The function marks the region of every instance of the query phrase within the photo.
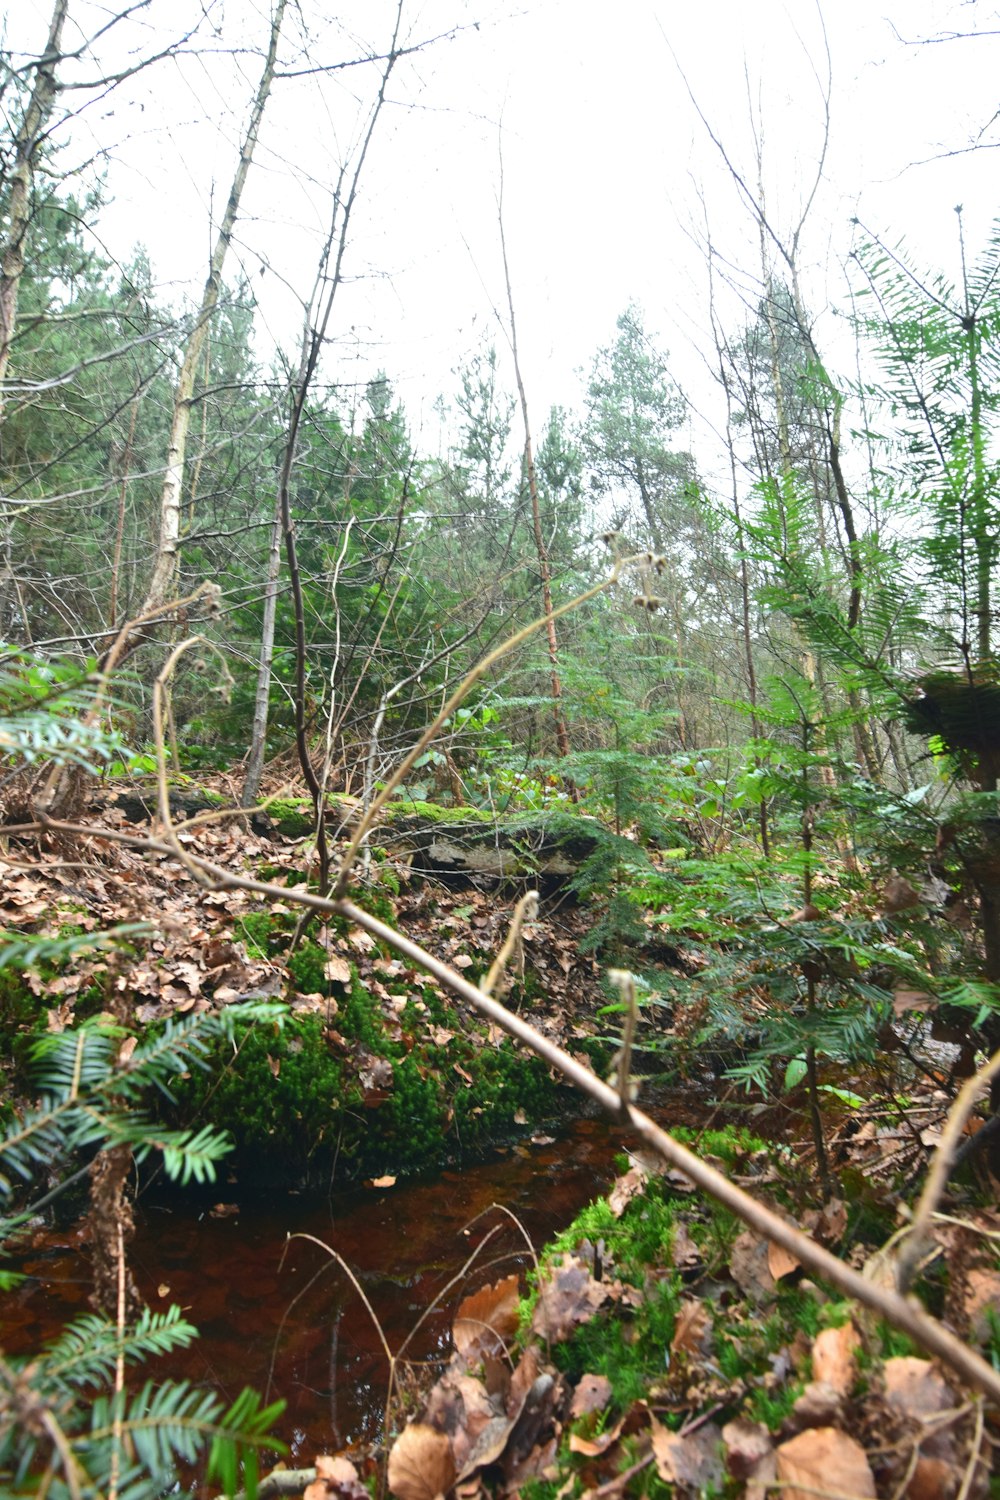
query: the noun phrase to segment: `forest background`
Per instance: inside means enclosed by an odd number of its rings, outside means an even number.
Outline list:
[[[362,27],[290,9],[102,10],[55,1],[45,35],[12,44],[5,58],[0,305],[0,626],[7,828],[76,816],[95,788],[70,772],[102,770],[101,795],[165,763],[239,805],[302,818],[320,897],[344,898],[354,859],[391,863],[371,836],[376,813],[459,818],[517,846],[519,869],[540,871],[550,838],[584,838],[571,883],[595,914],[583,945],[631,974],[622,1005],[672,1013],[671,1045],[721,1047],[732,1079],[763,1092],[805,1086],[818,1182],[832,1190],[826,1108],[858,1100],[849,1086],[937,1017],[958,1049],[950,1091],[1000,1039],[996,987],[1000,979],[1000,685],[996,665],[998,232],[989,173],[994,110],[975,101],[996,40],[979,9],[929,7],[923,32],[878,31],[887,59],[854,79],[860,107],[902,66],[928,82],[841,143],[837,49],[852,18],[766,12],[756,66],[734,42],[724,99],[698,26],[643,9],[617,34],[584,15],[570,67],[553,68],[560,35],[575,34],[576,7],[477,16],[469,6],[365,7]],[[860,177],[859,133],[899,175],[877,187],[907,221],[889,226]],[[669,129],[630,109],[633,97],[664,104]],[[678,228],[677,161],[696,175]],[[339,873],[330,845],[349,824],[354,831]],[[200,1159],[185,1137],[180,1170]],[[671,208],[647,227],[648,202]]]

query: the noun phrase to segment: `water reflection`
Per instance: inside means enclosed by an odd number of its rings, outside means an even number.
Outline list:
[[[378,1436],[383,1418],[388,1373],[385,1346],[420,1367],[447,1359],[453,1307],[470,1290],[531,1261],[521,1227],[538,1247],[610,1183],[622,1137],[617,1127],[602,1120],[582,1120],[559,1142],[520,1145],[492,1162],[389,1188],[342,1192],[321,1203],[296,1197],[262,1203],[232,1187],[234,1211],[221,1218],[171,1199],[141,1201],[130,1259],[141,1293],[155,1310],[176,1302],[201,1333],[190,1350],[171,1356],[160,1373],[214,1387],[228,1402],[247,1384],[288,1403],[278,1434],[291,1446],[290,1463],[309,1463],[318,1452]],[[41,1235],[19,1267],[30,1279],[5,1299],[2,1341],[9,1353],[30,1350],[55,1334],[67,1318],[85,1312],[91,1285],[85,1247],[77,1231]],[[341,1265],[326,1246],[349,1266],[380,1321],[380,1333]]]

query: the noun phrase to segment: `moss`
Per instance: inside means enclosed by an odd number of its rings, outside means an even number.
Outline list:
[[[274,798],[266,804],[266,812],[275,825],[279,833],[291,838],[301,838],[310,835],[314,828],[314,812],[311,800],[304,798]]]
[[[406,798],[388,802],[381,815],[387,824],[412,819],[458,827],[462,824],[493,825],[497,821],[494,813],[487,809],[465,806],[457,808]]]
[[[320,1017],[289,1018],[282,1029],[272,1024],[254,1024],[237,1035],[235,1050],[219,1048],[205,1071],[193,1072],[174,1089],[182,1118],[223,1127],[231,1134],[237,1156],[249,1152],[267,1162],[286,1162],[290,1178],[301,1172],[323,1143],[334,1144],[345,1110],[358,1105],[361,1093],[328,1043]]]
[[[697,1130],[686,1127],[678,1127],[673,1134],[684,1144],[697,1149],[699,1155],[716,1157],[731,1172],[749,1156],[768,1149],[766,1142],[743,1127],[732,1125],[720,1130]]]

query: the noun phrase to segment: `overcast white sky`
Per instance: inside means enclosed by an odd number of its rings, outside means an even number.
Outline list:
[[[504,342],[491,310],[503,302],[496,205],[499,147],[503,142],[506,222],[527,387],[537,429],[551,403],[577,404],[584,371],[629,299],[640,301],[698,411],[708,408],[704,223],[749,297],[760,265],[756,230],[689,99],[684,77],[739,170],[757,179],[752,121],[761,133],[769,210],[783,232],[799,218],[822,144],[827,40],[832,72],[830,139],[823,179],[804,232],[801,264],[814,311],[844,304],[844,269],[854,215],[893,242],[905,238],[917,260],[957,270],[955,203],[964,202],[968,243],[978,246],[997,209],[992,149],[916,165],[969,144],[988,126],[999,104],[1000,36],[907,46],[950,30],[1000,30],[998,11],[977,0],[829,0],[820,8],[810,0],[717,0],[698,6],[667,0],[434,0],[403,0],[404,32],[409,42],[462,26],[463,31],[399,65],[362,184],[326,375],[330,380],[357,381],[381,366],[389,373],[424,444],[435,441],[434,397],[455,387],[451,372],[487,335]],[[213,236],[211,218],[225,202],[269,27],[268,0],[151,0],[93,48],[100,66],[153,50],[205,14],[196,43],[213,51],[152,67],[66,125],[67,162],[101,153],[113,202],[99,227],[107,245],[124,261],[137,239],[145,243],[166,296],[179,306],[200,289]],[[378,80],[370,66],[276,84],[238,233],[238,253],[261,298],[261,349],[278,345],[294,357],[302,328],[298,299],[307,295],[338,169],[356,144]],[[304,15],[312,60],[339,61],[388,46],[396,0],[305,0],[287,23],[282,59],[302,65]],[[16,63],[39,49],[47,28],[50,0],[20,0],[5,25]],[[114,13],[95,0],[71,0],[71,46]],[[68,78],[95,76],[93,57],[65,69]],[[837,324],[824,314],[818,330],[836,352]],[[337,21],[324,21],[320,3],[336,9]]]

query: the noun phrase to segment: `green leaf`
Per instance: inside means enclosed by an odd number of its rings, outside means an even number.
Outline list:
[[[790,1091],[803,1081],[807,1073],[807,1066],[806,1059],[801,1055],[790,1060],[786,1067],[784,1077],[784,1087],[786,1092]]]

